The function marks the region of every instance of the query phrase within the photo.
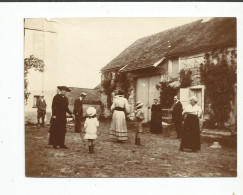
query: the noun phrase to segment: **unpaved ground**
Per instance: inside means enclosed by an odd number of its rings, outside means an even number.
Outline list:
[[[129,124],[129,139],[127,143],[120,144],[109,141],[109,121],[101,123],[100,127],[102,131],[99,137],[96,141],[95,150],[95,154],[88,154],[88,148],[81,139],[79,134],[73,132],[75,127],[67,127],[66,144],[70,149],[52,149],[52,147],[47,145],[48,139],[48,127],[37,130],[37,127],[26,127],[25,141],[26,161],[26,176],[33,177],[235,177],[237,174],[237,149],[226,144],[220,149],[213,149],[209,147],[212,143],[203,141],[201,151],[197,153],[185,152],[179,152],[179,140],[174,139],[175,135],[174,131],[170,129],[165,129],[163,134],[159,135],[150,134],[148,127],[145,127],[142,139],[143,146],[134,146],[134,129],[133,124]]]

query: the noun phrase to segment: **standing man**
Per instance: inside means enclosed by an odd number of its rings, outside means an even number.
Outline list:
[[[45,120],[46,110],[47,105],[44,98],[44,97],[43,93],[38,99],[36,104],[37,110],[37,116],[38,126],[40,126],[40,118],[42,121],[41,126],[44,127],[45,127],[44,120]]]
[[[174,123],[174,125],[177,135],[177,139],[180,139],[182,134],[182,124],[183,118],[182,114],[183,108],[182,110],[182,105],[177,96],[175,96],[174,99],[175,105],[174,103],[172,114],[172,119]]]
[[[64,143],[65,143],[65,135],[67,131],[66,128],[66,124],[67,122],[66,117],[66,113],[67,113],[73,117],[75,116],[71,113],[71,112],[68,107],[68,100],[66,96],[65,96],[67,92],[70,92],[70,89],[68,87],[64,86],[61,86],[57,88],[60,90],[60,94],[55,95],[53,99],[52,106],[52,115],[50,133],[49,144],[54,146],[53,147],[55,150],[59,145],[61,149],[62,148],[67,149],[67,148]]]
[[[81,131],[81,118],[83,114],[83,99],[88,95],[85,93],[81,93],[80,97],[75,100],[73,113],[75,114],[75,131],[76,133],[80,133]]]

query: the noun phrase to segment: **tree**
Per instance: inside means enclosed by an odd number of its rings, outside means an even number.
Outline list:
[[[204,83],[207,91],[208,98],[209,98],[214,115],[220,129],[223,127],[225,122],[229,119],[229,115],[231,110],[231,101],[233,100],[235,93],[233,85],[236,83],[236,65],[231,60],[231,65],[229,65],[227,59],[226,54],[227,56],[227,51],[222,52],[224,53],[215,52],[212,54],[207,53],[205,56],[205,64],[201,64],[200,70],[202,82]]]
[[[160,84],[155,86],[159,91],[160,89],[160,103],[162,108],[171,108],[171,107],[173,104],[174,100],[174,96],[177,95],[178,89],[179,89],[178,87],[174,87],[170,86],[170,83],[166,81],[162,81],[164,82],[160,82]]]
[[[32,55],[31,54],[29,58],[25,58],[24,61],[24,91],[25,105],[27,102],[28,98],[30,94],[30,92],[28,90],[28,77],[29,69],[33,68],[37,71],[42,72],[44,71],[44,65],[45,67],[43,60],[41,60],[37,58]]]

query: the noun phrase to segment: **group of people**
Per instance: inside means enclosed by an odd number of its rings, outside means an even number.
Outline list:
[[[190,99],[190,104],[183,110],[182,104],[176,95],[174,98],[174,104],[172,112],[172,118],[177,135],[177,139],[181,139],[180,151],[184,151],[184,149],[190,149],[194,152],[200,150],[200,132],[199,119],[202,113],[201,107],[197,103],[197,99],[194,95]],[[128,137],[126,122],[126,115],[129,115],[130,113],[129,105],[127,99],[123,97],[123,93],[119,90],[114,98],[113,103],[111,107],[112,115],[112,120],[110,132],[111,138],[116,140],[119,142],[127,141]],[[158,134],[163,132],[162,123],[162,110],[160,105],[157,99],[154,99],[154,103],[151,108],[151,114],[150,129],[151,133],[156,133]],[[144,104],[139,100],[136,105],[135,116],[136,125],[135,142],[136,145],[141,145],[142,122],[145,117],[143,106]]]
[[[197,103],[198,100],[196,96],[194,96],[190,97],[190,103],[183,111],[182,105],[177,96],[175,96],[174,99],[175,103],[173,107],[172,116],[172,118],[177,135],[177,139],[181,139],[180,149],[178,150],[182,151],[185,149],[191,149],[191,151],[195,152],[201,149],[200,136],[200,131],[199,118],[200,118],[202,114],[202,110],[200,106]]]
[[[66,125],[67,121],[66,116],[66,112],[75,119],[75,132],[79,133],[82,137],[81,124],[81,119],[83,115],[83,99],[88,95],[84,93],[81,93],[80,97],[75,100],[73,113],[68,109],[68,100],[65,94],[71,90],[65,86],[59,86],[58,88],[60,92],[54,96],[52,103],[52,113],[50,130],[49,143],[56,150],[58,146],[61,148],[67,149],[65,143]],[[183,111],[182,105],[177,96],[175,96],[174,99],[175,103],[173,107],[172,116],[173,121],[177,135],[177,139],[181,139],[180,152],[188,148],[194,151],[200,150],[200,135],[199,118],[203,112],[197,102],[197,98],[194,96],[190,98],[190,104]],[[130,114],[130,106],[127,99],[123,95],[123,91],[118,90],[113,99],[113,102],[111,107],[112,119],[110,130],[110,138],[119,142],[124,142],[128,140],[128,135],[126,119]],[[84,123],[84,133],[85,131],[84,139],[88,141],[89,153],[94,153],[94,139],[97,138],[99,122],[97,116],[95,107],[89,107],[86,111],[87,116]],[[158,134],[163,133],[162,120],[162,109],[157,99],[154,99],[154,103],[151,108],[151,114],[150,129],[151,133]],[[145,118],[144,108],[144,103],[140,101],[136,102],[135,117],[136,126],[135,135],[135,144],[141,147],[141,133],[143,132],[142,123]],[[40,122],[40,118],[42,118],[42,126],[44,126],[44,114],[47,106],[43,97],[43,95],[37,102],[37,113],[38,125]]]
[[[126,122],[126,115],[130,115],[130,107],[128,103],[128,100],[124,97],[123,96],[123,92],[120,90],[118,90],[117,94],[115,94],[111,108],[112,115],[112,119],[110,131],[110,135],[111,139],[113,139],[119,142],[122,142],[127,141],[128,137],[127,127]],[[161,107],[158,103],[158,99],[154,99],[154,104],[152,105],[151,112],[151,118],[150,129],[151,133],[158,133],[156,134],[162,133],[162,118]],[[141,133],[143,132],[142,127],[142,123],[145,118],[145,115],[143,107],[144,107],[144,103],[140,101],[138,101],[136,105],[135,116],[136,127],[135,136],[135,144],[137,145],[141,145]]]

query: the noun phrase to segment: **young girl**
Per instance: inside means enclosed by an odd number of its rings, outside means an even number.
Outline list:
[[[136,105],[136,109],[137,109],[135,112],[136,120],[136,124],[137,128],[136,129],[135,140],[135,144],[141,146],[140,133],[142,133],[142,121],[143,121],[145,117],[144,118],[144,113],[142,109],[143,107],[143,103],[140,101],[138,101]]]
[[[93,107],[89,107],[86,112],[87,112],[87,116],[88,116],[85,121],[84,126],[85,135],[84,138],[86,140],[88,140],[89,153],[94,153],[94,139],[98,138],[97,137],[97,127],[99,126],[99,122],[96,115],[96,109]]]

